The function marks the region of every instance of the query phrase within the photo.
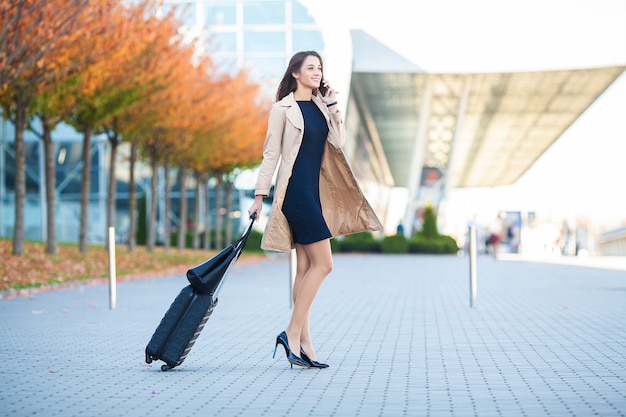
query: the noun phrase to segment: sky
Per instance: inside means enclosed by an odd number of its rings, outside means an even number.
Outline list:
[[[324,15],[323,25],[364,30],[428,72],[477,72],[567,69],[617,65],[626,65],[626,0],[531,0],[519,1],[497,0],[304,0],[315,16]],[[626,74],[622,76],[570,127],[514,185],[489,189],[458,190],[453,196],[456,204],[485,209],[535,211],[544,216],[588,219],[597,229],[604,230],[626,225]]]

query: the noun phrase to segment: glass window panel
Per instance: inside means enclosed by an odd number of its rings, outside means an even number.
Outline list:
[[[163,4],[162,8],[163,16],[170,14],[174,9],[174,14],[177,20],[185,26],[196,26],[196,9],[195,3],[187,2],[173,4],[171,3]]]
[[[255,58],[246,58],[244,63],[245,67],[249,69],[251,78],[256,81],[267,80],[277,80],[281,78],[286,68],[285,59],[284,55],[279,57]]]
[[[31,142],[29,141],[24,144],[25,150],[26,178],[26,193],[35,193],[39,192],[39,184],[41,179],[39,169],[39,155],[40,147],[38,142]]]
[[[4,177],[4,182],[5,190],[9,193],[13,193],[15,190],[15,174],[16,170],[15,167],[14,152],[15,152],[13,143],[6,143],[0,151],[4,152],[4,170],[5,168]],[[1,119],[0,123],[2,123]],[[7,122],[4,123],[8,124]]]
[[[298,2],[294,2],[292,11],[293,15],[292,17],[293,23],[316,23],[312,17],[304,6]]]
[[[56,171],[57,187],[63,187],[58,191],[62,194],[80,194],[81,174],[74,171],[77,164],[82,163],[82,143],[71,143],[69,142],[58,144],[57,163]]]
[[[320,31],[315,30],[293,30],[293,46],[294,50],[298,51],[307,50],[315,50],[321,52],[324,48],[324,44],[322,36]]]
[[[235,4],[205,4],[205,20],[207,24],[212,25],[236,25],[236,9]]]
[[[209,48],[212,49],[218,50],[221,52],[237,52],[237,37],[236,33],[230,32],[215,32],[209,34]]]
[[[276,24],[285,23],[285,1],[261,1],[257,2],[244,2],[244,12],[243,14],[244,24]]]
[[[216,60],[217,64],[219,70],[234,76],[238,72],[237,63],[237,58],[230,58],[222,57],[218,56]]]
[[[261,52],[280,51],[284,51],[286,47],[285,34],[284,32],[264,32],[246,31],[244,34],[244,52]]]

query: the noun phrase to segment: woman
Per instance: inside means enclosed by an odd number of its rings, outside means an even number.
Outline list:
[[[360,190],[341,149],[345,141],[344,125],[337,105],[335,89],[323,78],[322,57],[315,51],[297,52],[291,59],[278,88],[276,102],[271,109],[261,165],[255,189],[255,200],[247,213],[260,215],[263,198],[269,194],[272,179],[278,164],[273,204],[260,247],[266,250],[288,252],[295,247],[297,264],[293,293],[294,305],[290,322],[284,331],[277,337],[274,355],[279,344],[283,345],[289,364],[305,367],[326,368],[327,364],[318,362],[310,335],[310,309],[314,298],[322,282],[331,271],[333,266],[330,237],[367,230],[379,230],[383,227]]]

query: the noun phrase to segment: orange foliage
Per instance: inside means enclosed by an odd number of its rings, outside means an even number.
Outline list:
[[[238,167],[247,167],[259,162],[266,124],[268,103],[259,103],[258,86],[250,81],[244,72],[233,77],[217,73],[210,57],[196,57],[192,43],[185,43],[172,15],[159,19],[153,14],[157,3],[153,0],[131,3],[103,0],[17,0],[13,2],[0,2],[0,22],[4,27],[13,23],[22,42],[14,45],[9,42],[10,31],[3,31],[0,38],[8,46],[0,51],[0,90],[21,79],[36,83],[41,92],[46,80],[59,80],[70,74],[79,74],[78,83],[69,84],[63,94],[69,95],[93,112],[100,112],[99,124],[115,124],[123,136],[140,138],[144,146],[153,148],[161,160],[167,155],[175,164],[186,164],[199,173],[227,173]]]
[[[230,173],[236,168],[243,168],[250,167],[260,162],[262,145],[266,126],[267,106],[259,102],[258,93],[259,87],[248,79],[247,74],[243,72],[234,77],[224,76],[220,79],[203,87],[211,92],[209,98],[202,102],[201,124],[195,132],[196,140],[189,156],[192,169],[197,172],[211,173],[217,175]]]
[[[74,71],[92,57],[91,51],[84,51],[82,60],[75,59],[75,55],[83,38],[97,38],[106,28],[95,24],[100,18],[100,13],[110,8],[108,0],[17,0],[0,2],[0,27],[4,28],[0,34],[0,42],[3,46],[0,51],[0,87],[4,89],[11,87],[22,91],[33,86],[39,87]]]

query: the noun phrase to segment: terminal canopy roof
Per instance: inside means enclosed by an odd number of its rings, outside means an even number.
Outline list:
[[[395,186],[412,186],[411,176],[422,175],[423,168],[437,169],[443,174],[447,188],[508,185],[514,183],[625,70],[626,66],[550,71],[487,73],[426,73],[361,31],[353,31],[354,62],[351,83],[351,96],[368,105],[359,105],[359,111],[369,113],[361,117],[372,121]]]

